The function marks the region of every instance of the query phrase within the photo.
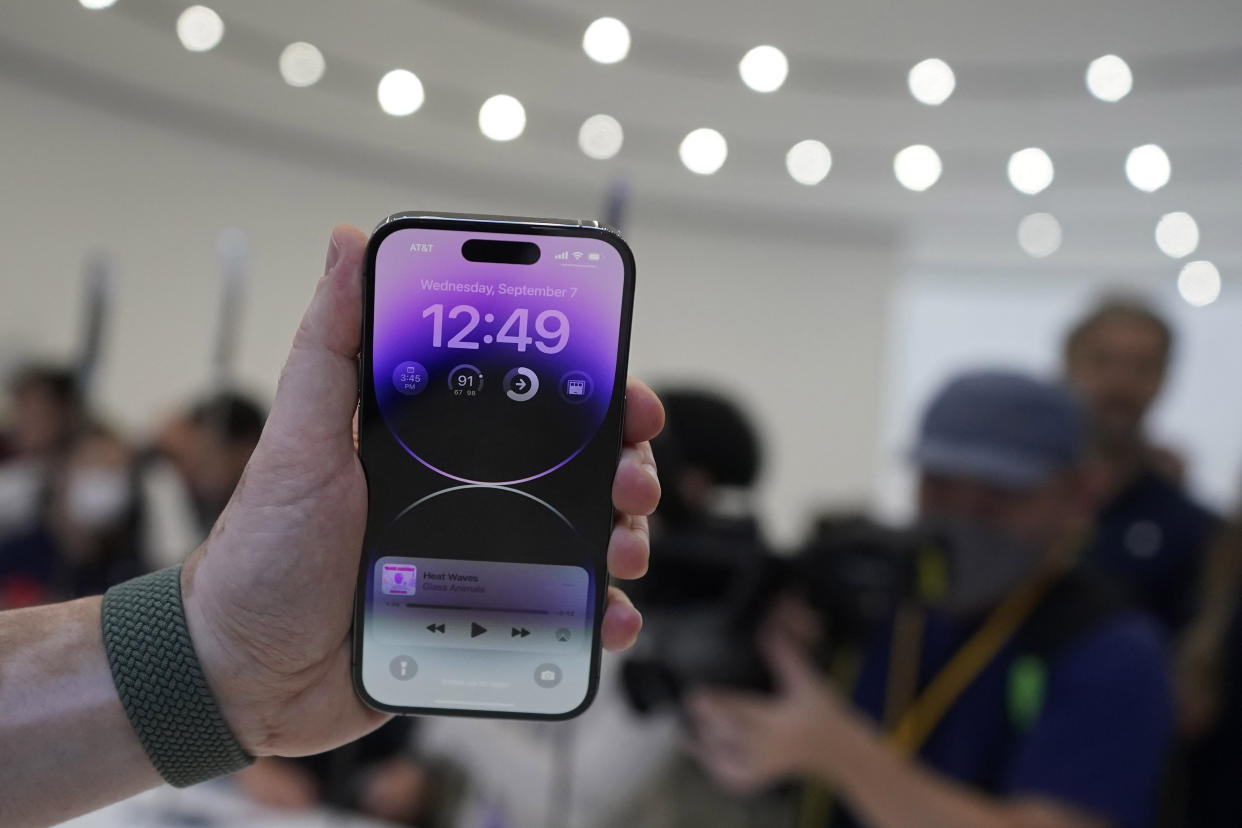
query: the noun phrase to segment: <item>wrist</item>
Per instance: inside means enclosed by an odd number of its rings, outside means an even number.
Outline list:
[[[808,742],[809,749],[804,757],[802,770],[804,774],[831,785],[839,784],[851,765],[859,760],[869,744],[878,742],[878,736],[870,722],[842,703],[835,703],[829,711],[819,719]]]
[[[202,670],[224,720],[245,752],[256,757],[273,753],[273,730],[268,709],[254,686],[260,671],[257,665],[247,660],[240,647],[230,642],[220,622],[224,611],[211,603],[208,590],[194,588],[199,552],[195,552],[182,568],[181,578],[182,598],[187,628]]]

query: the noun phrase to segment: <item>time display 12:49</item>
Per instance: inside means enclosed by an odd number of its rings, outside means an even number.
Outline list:
[[[533,344],[544,354],[555,354],[564,349],[568,343],[570,327],[568,317],[559,310],[544,310],[535,317],[534,329],[539,341],[528,335],[530,310],[517,307],[494,335],[495,343],[514,345],[519,352],[525,352],[529,345]],[[492,314],[481,315],[478,309],[469,305],[455,305],[446,314],[444,303],[429,305],[422,313],[423,318],[432,317],[432,346],[438,348],[443,347],[474,350],[480,348],[480,342],[470,337],[482,322],[493,323],[495,318]],[[450,320],[464,319],[459,330],[445,342],[444,338],[445,316]],[[483,338],[484,342],[492,343],[493,337],[489,335]]]

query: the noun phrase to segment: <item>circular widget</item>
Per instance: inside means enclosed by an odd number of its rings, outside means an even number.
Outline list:
[[[525,367],[517,367],[509,371],[504,377],[504,386],[509,399],[519,402],[526,402],[535,397],[539,389],[539,380],[534,371]]]
[[[459,398],[476,398],[483,388],[484,378],[482,371],[476,366],[471,364],[459,364],[449,372],[447,383],[452,395]]]
[[[406,396],[414,396],[419,394],[428,386],[429,376],[427,369],[420,363],[415,361],[407,361],[399,364],[393,373],[392,379],[394,387],[398,392]]]

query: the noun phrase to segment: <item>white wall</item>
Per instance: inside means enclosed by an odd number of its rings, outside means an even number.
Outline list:
[[[199,391],[206,380],[220,273],[213,246],[221,227],[240,226],[251,239],[253,273],[241,328],[239,373],[246,386],[270,396],[291,335],[322,267],[328,230],[342,220],[368,228],[390,211],[413,208],[557,215],[595,215],[599,205],[594,183],[572,204],[500,188],[489,198],[425,191],[342,175],[333,171],[129,119],[0,79],[0,246],[6,257],[0,303],[0,370],[31,354],[66,358],[75,343],[82,255],[94,246],[110,250],[118,265],[117,294],[97,396],[105,413],[136,434],[151,426],[160,413]],[[879,235],[860,244],[809,238],[799,242],[748,233],[744,216],[724,227],[690,217],[680,223],[636,192],[627,234],[637,254],[639,276],[632,363],[635,372],[652,380],[724,385],[738,394],[766,428],[770,457],[762,497],[776,539],[791,539],[801,531],[805,510],[822,502],[861,504],[873,487],[881,357],[888,288],[896,259]]]

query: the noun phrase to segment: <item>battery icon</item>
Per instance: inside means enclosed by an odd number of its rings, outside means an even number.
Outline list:
[[[592,261],[596,261],[600,260],[600,254],[596,252],[592,252],[587,255],[588,260]]]

